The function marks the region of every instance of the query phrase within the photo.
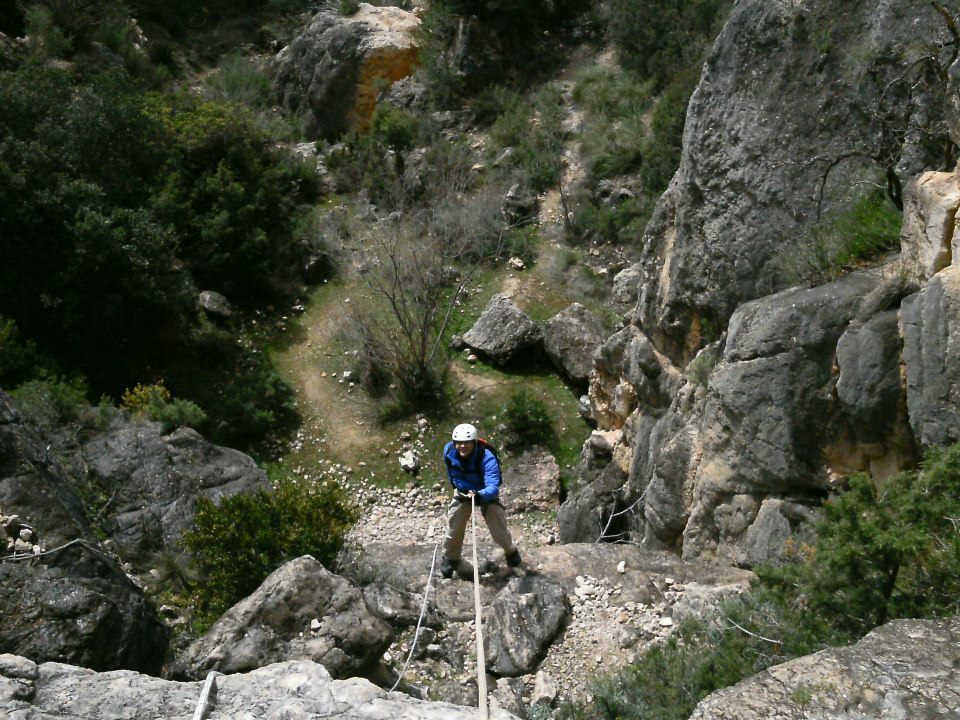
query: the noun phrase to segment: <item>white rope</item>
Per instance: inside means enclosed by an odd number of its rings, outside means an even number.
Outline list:
[[[114,564],[120,564],[117,559],[92,546],[80,539],[74,539],[60,546],[37,553],[16,553],[0,557],[0,562],[20,562],[34,559],[59,552],[77,544],[90,552]]]
[[[485,658],[482,631],[481,602],[477,553],[475,501],[475,495],[471,493],[472,544],[473,548],[474,587],[477,663],[480,720],[488,720],[487,693],[485,666]]]
[[[209,698],[210,692],[213,687],[216,676],[222,674],[212,669],[207,675],[202,689],[194,715],[192,720],[202,720],[205,713]]]
[[[390,688],[390,692],[396,690],[409,666],[415,650],[417,641],[420,635],[423,621],[428,602],[429,593],[434,573],[435,565],[440,542],[439,538],[435,544],[430,571],[424,593],[419,616],[415,632],[407,658],[394,685]],[[432,524],[428,530],[428,537],[433,533],[434,527]]]

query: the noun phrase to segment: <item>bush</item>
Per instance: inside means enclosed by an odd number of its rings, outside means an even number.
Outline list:
[[[503,441],[505,449],[516,450],[534,445],[551,446],[556,439],[556,431],[552,417],[543,401],[533,396],[526,389],[512,393],[502,412],[504,427]]]
[[[644,79],[652,79],[657,90],[663,90],[674,76],[702,63],[703,56],[722,26],[732,4],[730,0],[645,0],[641,3],[634,0],[613,0],[609,22],[610,34],[622,65]]]
[[[52,429],[59,425],[78,420],[87,406],[87,389],[85,383],[79,379],[70,380],[60,377],[32,380],[23,384],[10,393],[15,400],[18,407],[29,420],[45,428]]]
[[[794,597],[809,613],[825,618],[839,631],[858,637],[890,619],[940,617],[957,613],[960,608],[960,538],[955,521],[960,515],[960,443],[945,449],[929,450],[919,472],[904,472],[880,482],[862,474],[852,477],[848,491],[824,505],[824,519],[817,527],[816,544],[793,563],[764,571],[764,582],[781,593],[785,602]]]
[[[222,499],[219,505],[205,498],[198,499],[193,529],[184,534],[184,544],[192,554],[199,582],[194,588],[192,596],[200,621],[208,625],[235,603],[251,594],[271,572],[286,562],[308,553],[331,569],[348,531],[358,516],[342,488],[332,483],[312,484],[284,474],[280,469],[272,468],[275,488]]]
[[[436,103],[445,106],[477,93],[494,83],[520,86],[551,71],[562,57],[563,44],[589,4],[583,0],[531,0],[519,3],[511,0],[430,0],[420,30],[420,58],[427,87]]]
[[[134,417],[162,423],[164,433],[174,428],[183,426],[199,428],[206,422],[207,416],[197,405],[187,400],[179,399],[172,399],[169,392],[161,382],[156,384],[146,386],[139,384],[132,389],[124,392],[122,399],[122,407],[131,412]]]
[[[902,214],[885,195],[878,192],[859,197],[847,208],[835,213],[813,228],[797,246],[778,256],[774,261],[774,268],[779,280],[788,285],[829,282],[857,266],[888,254],[898,248]]]
[[[491,151],[497,156],[506,148],[512,148],[512,153],[507,161],[508,167],[512,167],[519,177],[514,178],[538,193],[559,183],[562,167],[562,153],[565,134],[563,127],[563,104],[560,89],[554,85],[547,85],[538,92],[528,106],[518,95],[503,94],[504,109],[490,128]]]

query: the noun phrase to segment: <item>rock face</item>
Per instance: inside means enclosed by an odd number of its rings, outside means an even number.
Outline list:
[[[333,139],[347,129],[365,129],[375,108],[380,82],[398,80],[411,74],[417,63],[417,47],[413,34],[420,22],[415,15],[395,7],[377,7],[361,3],[357,12],[348,18],[327,10],[317,13],[306,30],[277,55],[276,94],[285,110],[303,118],[308,137]]]
[[[249,673],[217,677],[203,717],[209,720],[229,720],[254,717],[266,720],[317,720],[334,717],[343,720],[367,720],[371,718],[394,718],[398,720],[465,720],[476,716],[476,710],[443,703],[423,702],[398,692],[389,693],[360,678],[333,680],[322,665],[302,660],[275,664]],[[164,680],[126,671],[98,673],[59,663],[36,664],[24,658],[12,655],[0,655],[0,716],[23,720],[53,720],[65,718],[125,718],[129,720],[180,720],[194,716],[203,683]],[[492,709],[490,716],[496,720],[511,720],[514,716],[500,709]]]
[[[855,720],[901,718],[958,718],[960,712],[960,617],[936,621],[898,620],[874,630],[853,646],[827,650],[773,667],[732,687],[715,692],[698,705],[690,720]]]
[[[222,497],[269,487],[265,474],[250,457],[238,451],[212,445],[191,428],[181,428],[168,435],[163,435],[158,423],[132,423],[118,416],[104,432],[95,435],[81,445],[77,473],[86,472],[86,480],[109,500],[103,515],[102,526],[112,540],[129,556],[142,556],[170,545],[190,526],[196,501],[200,496],[216,501]]]
[[[644,233],[640,263],[619,273],[614,292],[622,303],[637,298],[631,322],[599,347],[590,379],[589,408],[599,433],[585,445],[579,483],[558,513],[562,542],[627,538],[686,556],[717,556],[745,566],[780,557],[791,538],[802,541],[824,498],[842,489],[849,474],[865,470],[882,479],[917,460],[921,447],[958,440],[957,320],[958,306],[956,217],[960,202],[960,181],[954,173],[918,173],[945,163],[935,145],[946,138],[946,105],[941,88],[919,82],[893,99],[885,93],[909,72],[910,47],[918,35],[936,39],[949,31],[932,6],[916,0],[840,5],[834,0],[794,2],[739,1],[714,45],[688,109],[681,164]],[[777,256],[799,241],[822,212],[849,204],[853,186],[879,171],[874,160],[856,160],[857,153],[876,158],[880,122],[905,131],[885,152],[904,192],[903,256],[819,287],[778,290],[774,267]],[[950,71],[955,90],[960,65]]]
[[[604,341],[600,324],[596,317],[583,306],[578,303],[574,303],[546,322],[543,329],[544,347],[548,356],[561,373],[574,383],[583,386],[587,385],[593,365],[593,354]]]
[[[830,166],[825,189],[826,208],[842,203],[856,182],[869,182],[879,172],[876,163],[852,158],[840,160],[846,152],[880,153],[880,120],[906,131],[902,146],[893,148],[896,170],[905,183],[923,170],[940,167],[944,159],[933,138],[944,138],[942,99],[921,94],[894,99],[880,95],[882,88],[905,72],[912,59],[909,49],[917,38],[946,38],[947,28],[928,2],[910,0],[893,3],[877,0],[852,5],[831,0],[781,1],[753,0],[738,2],[705,63],[702,78],[688,106],[680,168],[660,201],[644,237],[644,276],[638,310],[645,332],[676,362],[687,362],[700,339],[724,325],[738,305],[771,292],[774,258],[816,220],[821,181]]]
[[[911,425],[919,441],[924,445],[942,445],[960,441],[960,264],[956,264],[936,274],[921,292],[907,299],[903,304],[902,314],[903,332],[905,341],[904,354],[907,378],[907,400]]]
[[[542,342],[542,331],[509,297],[497,293],[491,299],[481,316],[463,338],[466,345],[497,363],[506,363],[522,351],[537,347]]]
[[[486,616],[486,663],[491,673],[503,676],[519,676],[533,671],[547,650],[550,644],[570,616],[571,608],[563,587],[541,577],[528,576],[523,578],[515,578],[500,592]]]
[[[140,589],[123,571],[117,562],[95,550],[77,544],[33,561],[0,564],[0,647],[41,662],[48,661],[67,662],[99,670],[122,668],[157,674],[161,670],[167,645],[166,631]]]
[[[368,672],[394,639],[391,628],[382,620],[371,613],[360,591],[347,580],[328,571],[312,556],[304,556],[282,566],[265,579],[256,592],[233,607],[201,638],[188,648],[172,667],[171,676],[179,678],[203,678],[210,669],[226,673],[245,672],[283,660],[308,659],[321,664],[335,677],[347,677]]]
[[[53,443],[23,419],[8,396],[0,392],[0,506],[5,512],[18,515],[20,523],[29,523],[47,554],[28,562],[0,562],[0,648],[41,661],[66,661],[103,670],[127,668],[150,672],[159,672],[168,642],[162,626],[140,589],[125,574],[115,559],[101,551],[67,471],[50,451]],[[53,551],[75,539],[84,543]]]

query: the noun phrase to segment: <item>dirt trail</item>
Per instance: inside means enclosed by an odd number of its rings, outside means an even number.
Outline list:
[[[333,309],[338,305],[342,305],[352,290],[348,285],[324,292],[323,301],[315,302],[303,319],[304,334],[301,341],[286,348],[277,358],[278,364],[296,388],[299,408],[305,419],[305,427],[329,439],[330,443],[345,460],[363,456],[382,442],[373,426],[363,411],[363,404],[358,397],[356,402],[344,402],[346,393],[358,394],[359,390],[350,391],[349,383],[342,383],[341,373],[348,368],[332,350],[348,316]]]

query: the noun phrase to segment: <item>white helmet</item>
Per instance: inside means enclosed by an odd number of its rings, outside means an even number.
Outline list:
[[[478,435],[477,430],[473,425],[464,423],[465,424],[460,424],[455,427],[452,434],[452,440],[456,442],[471,441],[476,440]]]

